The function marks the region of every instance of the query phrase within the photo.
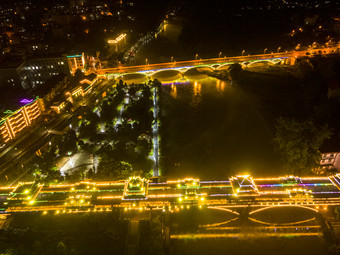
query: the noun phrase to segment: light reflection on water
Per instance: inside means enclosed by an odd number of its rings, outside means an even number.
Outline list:
[[[171,84],[171,92],[170,93],[172,97],[176,99],[177,97],[177,85],[173,84]]]
[[[220,92],[223,92],[225,88],[226,84],[224,81],[218,80],[216,82],[216,90]]]
[[[174,99],[178,99],[181,97],[185,97],[184,101],[185,100],[189,100],[190,104],[194,107],[198,106],[202,100],[202,88],[204,93],[216,93],[221,95],[224,93],[227,83],[223,81],[213,78],[208,77],[206,78],[197,80],[189,78],[168,83],[163,83],[164,86],[170,86],[170,94]],[[186,98],[189,94],[191,98]],[[187,93],[189,88],[190,93]]]
[[[202,96],[201,91],[202,84],[197,81],[194,81],[193,88],[192,104],[194,107],[198,105],[200,103],[201,99]]]

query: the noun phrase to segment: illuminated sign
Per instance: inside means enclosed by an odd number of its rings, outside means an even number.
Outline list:
[[[33,100],[34,99],[22,99],[20,102],[20,103],[25,104],[31,103]]]

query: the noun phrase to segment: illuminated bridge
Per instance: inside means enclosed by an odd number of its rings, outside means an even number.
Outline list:
[[[194,60],[163,63],[141,65],[137,66],[127,66],[115,68],[109,68],[97,70],[97,75],[112,75],[116,78],[120,78],[124,75],[129,74],[141,73],[147,76],[151,76],[159,71],[170,70],[178,70],[181,74],[192,68],[199,67],[209,68],[212,70],[222,70],[229,67],[232,63],[239,63],[245,66],[249,66],[255,63],[264,62],[275,64],[281,62],[288,64],[294,64],[297,58],[306,57],[307,55],[312,56],[313,53],[320,53],[324,55],[331,54],[338,52],[338,48],[336,46],[331,48],[324,48],[301,51],[294,51],[265,54],[242,56],[228,57],[220,58],[200,59]]]
[[[250,213],[262,208],[273,207],[294,206],[316,211],[331,206],[340,205],[340,175],[325,177],[302,177],[290,176],[274,178],[253,178],[248,175],[237,175],[226,180],[201,181],[193,178],[161,182],[150,181],[137,176],[131,177],[127,180],[98,182],[84,181],[72,184],[51,185],[47,186],[34,182],[20,183],[14,187],[0,187],[0,203],[1,213],[8,214],[19,212],[28,212],[41,211],[44,215],[50,212],[57,213],[66,213],[104,211],[109,211],[115,208],[120,208],[126,211],[133,210],[143,211],[150,210],[159,210],[174,212],[193,207],[201,208],[205,207],[212,208],[218,208],[237,213],[238,209],[248,208]]]

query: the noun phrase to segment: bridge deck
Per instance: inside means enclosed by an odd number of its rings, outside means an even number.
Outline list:
[[[150,183],[142,178],[143,184],[134,181],[135,186],[131,186],[130,179],[126,181],[90,182],[84,182],[62,185],[45,186],[34,183],[22,183],[15,187],[0,187],[0,204],[3,212],[42,210],[65,210],[74,209],[81,210],[116,206],[130,208],[163,208],[171,206],[203,205],[207,206],[224,205],[231,207],[248,206],[258,206],[274,204],[279,205],[300,204],[311,206],[327,204],[334,205],[340,204],[340,190],[336,180],[340,180],[338,175],[329,177],[310,177],[306,178],[292,177],[270,178],[252,178],[248,176],[239,176],[233,177],[228,180],[212,181],[200,181],[196,179],[188,179],[158,183]]]

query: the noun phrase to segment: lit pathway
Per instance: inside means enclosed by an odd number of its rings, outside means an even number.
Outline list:
[[[117,132],[117,126],[122,124],[122,115],[126,107],[130,102],[129,98],[129,94],[127,93],[126,93],[124,98],[123,101],[122,105],[119,112],[119,117],[118,115],[117,120],[114,126],[114,127]]]
[[[159,146],[158,127],[159,129],[158,120],[158,114],[159,112],[157,88],[153,88],[153,102],[154,112],[153,110],[154,124],[152,125],[153,139],[153,159],[154,163],[153,168],[153,176],[158,176],[160,175],[159,170]]]

